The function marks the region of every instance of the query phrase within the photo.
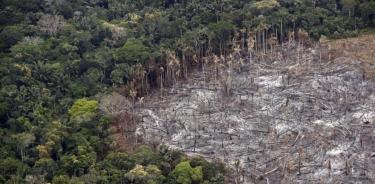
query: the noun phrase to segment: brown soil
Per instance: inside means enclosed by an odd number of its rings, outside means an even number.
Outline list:
[[[363,36],[352,38],[334,40],[327,42],[329,50],[333,55],[333,58],[346,57],[361,61],[362,69],[364,70],[365,78],[368,79],[375,79],[375,35],[363,35]]]

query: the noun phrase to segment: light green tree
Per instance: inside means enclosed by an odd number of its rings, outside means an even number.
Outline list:
[[[172,172],[171,175],[173,179],[174,180],[179,184],[187,184],[198,183],[203,181],[203,178],[202,167],[200,166],[193,168],[191,166],[189,162],[187,161],[183,161],[179,163]]]
[[[89,100],[85,98],[81,98],[83,99],[78,99],[72,106],[69,110],[69,114],[71,119],[80,122],[90,121],[96,114],[96,112],[98,108],[98,101],[94,100]]]
[[[145,167],[141,165],[137,165],[125,175],[127,179],[133,183],[138,184],[162,184],[165,179],[165,178],[162,174],[162,173],[157,166],[153,165],[149,165],[146,167]]]
[[[114,57],[117,61],[121,63],[125,62],[136,63],[140,62],[142,63],[146,61],[150,56],[149,48],[146,47],[139,39],[131,38],[127,40],[127,41],[124,45],[124,46],[120,48],[115,52]]]
[[[26,156],[26,151],[27,147],[34,143],[36,138],[35,137],[33,134],[24,132],[25,133],[21,133],[12,135],[13,140],[14,139],[16,146],[17,144],[17,148],[20,152],[22,162],[23,161],[25,160]]]

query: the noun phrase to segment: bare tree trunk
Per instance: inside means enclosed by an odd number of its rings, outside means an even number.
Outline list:
[[[263,53],[266,54],[266,46],[265,41],[266,43],[265,36],[265,30],[262,31],[263,36],[263,40],[262,38],[263,42],[262,41],[263,48]]]
[[[163,68],[161,68],[160,79],[160,84],[161,94],[163,97],[163,70],[164,72]]]
[[[201,61],[202,67],[203,81],[203,87],[207,86],[206,85],[205,69],[205,67],[206,57],[205,59],[204,57],[202,63]]]
[[[198,121],[196,117],[196,114],[195,113],[193,114],[194,118],[194,137],[193,150],[194,154],[196,151],[197,137],[197,123]]]
[[[280,35],[281,45],[283,42],[283,18],[281,18],[280,29],[281,29],[280,31]]]
[[[268,31],[266,28],[265,32],[264,37],[265,53],[266,54],[268,50]]]
[[[182,52],[182,57],[184,69],[184,74],[186,80],[188,78],[187,73],[187,63],[186,59],[185,52]]]
[[[258,49],[258,41],[257,36],[258,38],[257,33],[256,31],[255,36],[255,50],[257,53]]]

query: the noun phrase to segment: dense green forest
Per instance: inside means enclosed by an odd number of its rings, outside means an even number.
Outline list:
[[[140,97],[158,88],[169,85],[176,78],[186,78],[189,70],[199,65],[203,57],[212,54],[227,54],[236,46],[246,49],[249,45],[248,39],[255,38],[254,50],[267,49],[267,43],[270,38],[275,38],[280,43],[294,37],[298,38],[297,29],[309,34],[311,40],[318,40],[322,35],[333,38],[356,36],[364,29],[373,28],[375,24],[375,1],[371,0],[0,0],[0,183],[149,183],[179,183],[183,184],[200,183],[224,183],[225,167],[218,163],[210,163],[200,158],[188,158],[181,153],[161,147],[157,148],[141,147],[130,153],[119,152],[113,146],[110,128],[114,118],[100,111],[98,107],[100,94],[116,90],[125,96]],[[167,72],[172,68],[173,72]]]

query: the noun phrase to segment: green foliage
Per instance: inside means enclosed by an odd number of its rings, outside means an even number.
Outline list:
[[[259,11],[263,12],[269,10],[273,9],[280,6],[279,2],[276,0],[260,0],[262,1],[258,1],[253,4],[253,7]]]
[[[201,157],[195,157],[190,160],[190,163],[192,167],[198,167],[198,166],[202,167],[203,177],[204,180],[207,181],[218,184],[223,182],[224,180],[224,175],[221,174],[226,173],[226,169],[224,164],[220,162],[213,162],[211,163]]]
[[[21,176],[21,177],[25,174],[27,170],[27,166],[24,164],[19,160],[12,158],[8,158],[0,160],[0,164],[1,176],[4,178],[2,179],[8,180],[16,176]],[[1,181],[1,177],[0,179]]]
[[[146,168],[141,165],[137,165],[132,169],[125,175],[128,180],[132,183],[139,184],[162,184],[165,179],[158,167],[154,165],[148,165]]]
[[[160,163],[161,159],[161,157],[157,154],[152,151],[150,147],[146,146],[141,146],[134,152],[133,157],[134,161],[135,160],[137,164],[143,165],[156,164]]]
[[[134,167],[135,163],[134,159],[129,156],[129,155],[125,153],[121,153],[113,152],[107,155],[102,164],[104,164],[103,166],[106,168],[111,168],[121,170],[129,170]]]
[[[86,94],[88,89],[83,83],[79,82],[71,82],[73,83],[69,84],[69,87],[73,97],[79,98],[80,97],[84,97]]]
[[[52,181],[52,184],[70,184],[70,178],[66,175],[57,175],[59,176],[55,176]]]
[[[219,50],[217,53],[221,52],[226,48],[228,47],[233,35],[235,30],[235,26],[231,23],[226,21],[219,21],[221,22],[213,23],[212,23],[207,26],[209,31],[210,30],[212,31],[209,33],[209,37],[212,41],[215,46],[214,48],[220,49]]]
[[[24,35],[22,31],[24,30],[18,26],[6,26],[0,33],[0,50],[4,50],[8,49],[19,41],[23,39]]]
[[[21,42],[20,42],[12,47],[11,50],[13,54],[13,57],[21,61],[32,62],[34,62],[44,57],[44,51],[47,50],[47,46],[45,41],[38,37],[27,37]]]
[[[349,8],[354,8],[359,2],[359,0],[342,0],[340,1],[344,8],[351,9]]]
[[[41,158],[35,162],[35,164],[33,168],[34,172],[38,173],[40,175],[46,175],[46,178],[50,180],[54,175],[58,168],[58,166],[56,162],[53,159],[49,158]]]
[[[69,110],[69,112],[70,118],[76,120],[80,122],[85,121],[89,121],[94,117],[95,117],[97,109],[98,109],[98,101],[94,100],[89,100],[85,98],[84,98],[76,100]]]
[[[286,39],[289,31],[295,31],[302,27],[312,38],[317,39],[324,35],[331,38],[338,38],[373,32],[375,24],[375,2],[370,0],[311,1],[261,0],[242,1],[236,0],[215,1],[113,0],[79,0],[65,1],[25,0],[3,0],[0,4],[0,137],[0,183],[20,183],[28,181],[34,181],[58,183],[119,183],[137,178],[139,182],[158,183],[176,183],[179,176],[182,183],[197,182],[220,183],[223,179],[224,168],[221,164],[207,162],[202,159],[194,158],[188,163],[180,162],[186,157],[178,152],[160,150],[156,151],[146,147],[141,147],[133,153],[119,153],[110,149],[113,142],[109,126],[111,120],[99,113],[97,98],[101,93],[109,92],[116,88],[135,80],[140,83],[148,81],[148,76],[141,82],[134,68],[139,63],[146,72],[155,72],[166,63],[164,55],[165,50],[175,51],[180,58],[184,53],[189,63],[193,55],[199,56],[213,53],[226,55],[233,47],[234,36],[241,30],[272,33],[276,31],[279,39]],[[145,177],[132,176],[132,169],[147,173]],[[154,182],[148,178],[157,178]],[[165,181],[162,176],[169,176]]]
[[[1,102],[0,100],[0,118],[6,115],[7,114],[9,110],[8,106],[9,106],[7,102]]]
[[[114,56],[115,58],[118,62],[143,63],[151,56],[150,53],[150,49],[145,46],[139,39],[132,38],[127,40],[123,47],[120,48],[116,51]]]
[[[172,172],[171,175],[172,180],[176,182],[174,183],[181,184],[189,184],[202,182],[203,178],[202,167],[200,166],[193,168],[191,166],[189,162],[187,161],[183,161],[178,164]]]

